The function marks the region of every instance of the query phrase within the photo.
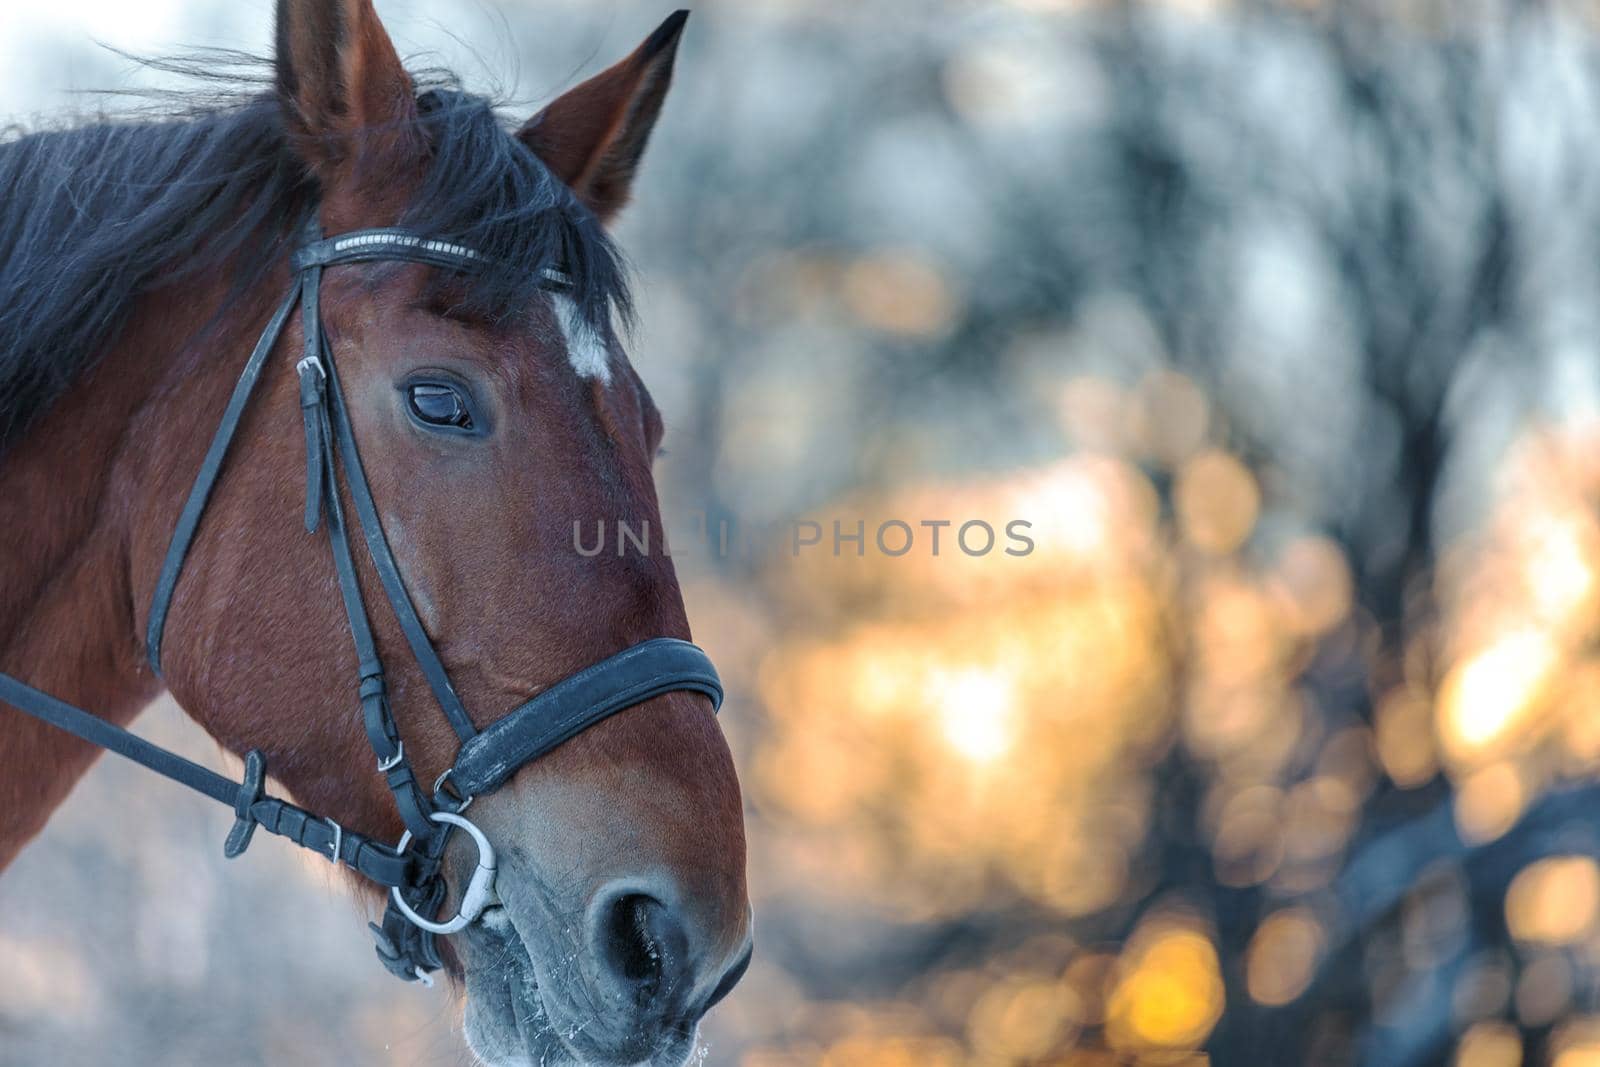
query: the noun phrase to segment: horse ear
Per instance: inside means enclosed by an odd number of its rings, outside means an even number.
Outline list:
[[[393,147],[407,136],[417,109],[412,84],[370,0],[277,0],[275,77],[277,93],[293,140],[306,161],[319,169],[359,160],[379,149]]]
[[[563,94],[527,122],[517,135],[603,222],[609,222],[628,200],[633,178],[669,87],[677,48],[689,11],[676,11],[627,58]]]

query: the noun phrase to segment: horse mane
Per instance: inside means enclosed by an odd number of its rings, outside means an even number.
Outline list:
[[[291,150],[277,99],[260,88],[270,84],[271,61],[232,51],[142,63],[200,79],[209,89],[151,94],[133,114],[31,132],[13,128],[0,149],[0,361],[0,455],[94,363],[142,293],[228,261],[250,241],[269,243],[241,257],[235,286],[245,287],[286,252],[317,196],[317,181]],[[427,174],[399,224],[483,252],[487,267],[468,276],[468,299],[480,313],[503,318],[525,308],[545,268],[560,268],[573,276],[573,296],[584,319],[601,328],[614,310],[626,319],[631,309],[621,257],[594,217],[507,128],[488,99],[463,92],[450,72],[432,70],[414,78],[418,87],[418,129],[431,149]]]

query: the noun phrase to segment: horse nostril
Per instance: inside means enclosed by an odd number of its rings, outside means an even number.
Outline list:
[[[705,1010],[709,1010],[726,997],[745,975],[753,957],[753,944],[751,944],[739,959],[722,977],[706,1002]]]
[[[631,892],[615,899],[601,916],[604,926],[601,942],[602,957],[613,977],[624,990],[632,993],[638,1007],[666,1014],[686,996],[692,983],[692,964],[688,958],[687,939],[682,927],[667,907],[652,896]]]

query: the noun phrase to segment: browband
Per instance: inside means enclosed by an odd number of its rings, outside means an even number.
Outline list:
[[[457,243],[427,237],[399,228],[374,228],[349,232],[335,237],[316,240],[303,245],[290,256],[291,269],[298,273],[309,267],[384,260],[406,260],[457,270],[480,270],[487,261],[480,253]],[[572,287],[568,272],[555,268],[546,268],[541,274],[540,285],[547,290],[564,291]]]

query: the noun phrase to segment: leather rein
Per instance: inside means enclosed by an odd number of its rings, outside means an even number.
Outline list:
[[[559,681],[481,731],[474,726],[414,608],[387,540],[365,475],[319,310],[321,276],[325,267],[369,261],[409,261],[469,273],[485,263],[473,249],[397,228],[367,229],[323,239],[314,217],[306,226],[305,243],[290,257],[294,279],[244,365],[177,522],[161,569],[147,625],[146,646],[150,664],[160,674],[163,630],[188,551],[256,384],[297,304],[300,308],[306,348],[296,365],[306,446],[305,528],[310,533],[325,525],[358,664],[357,690],[365,732],[406,829],[397,845],[387,845],[265,792],[265,759],[257,749],[246,753],[242,783],[227,778],[0,672],[0,701],[232,807],[236,818],[223,846],[227,857],[242,855],[259,827],[346,866],[390,891],[381,925],[369,923],[381,963],[397,977],[432,984],[430,973],[443,966],[435,937],[469,926],[495,899],[496,855],[486,835],[463,814],[474,798],[502,786],[518,769],[614,713],[675,690],[702,693],[719,709],[723,693],[717,672],[702,649],[672,637],[645,640]],[[415,777],[387,698],[384,671],[358,580],[347,519],[337,484],[341,472],[367,552],[413,656],[461,744],[454,763],[428,790]],[[452,918],[436,918],[448,890],[441,868],[445,844],[452,829],[464,829],[476,847],[478,861]],[[556,293],[571,287],[563,272],[547,270],[539,285]]]

